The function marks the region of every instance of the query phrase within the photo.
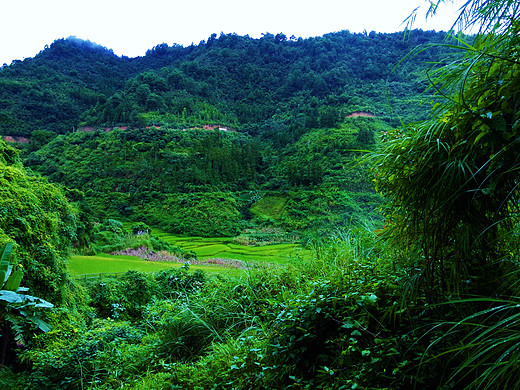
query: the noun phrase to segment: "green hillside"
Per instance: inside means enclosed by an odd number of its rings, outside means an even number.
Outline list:
[[[159,45],[140,58],[118,57],[106,48],[75,38],[57,40],[34,57],[0,70],[0,132],[9,140],[18,140],[26,166],[71,190],[91,219],[99,221],[109,218],[146,223],[179,235],[238,236],[243,230],[267,225],[304,234],[346,227],[367,218],[377,219],[378,198],[363,167],[355,163],[362,150],[370,150],[377,144],[379,135],[397,125],[425,118],[432,103],[431,95],[420,96],[425,87],[426,56],[431,62],[442,61],[448,50],[436,48],[399,62],[417,45],[441,42],[444,34],[417,30],[406,34],[355,34],[345,31],[303,40],[268,34],[257,40],[232,34],[211,37],[197,46]],[[271,219],[257,212],[256,200],[249,194],[287,198],[283,214]]]

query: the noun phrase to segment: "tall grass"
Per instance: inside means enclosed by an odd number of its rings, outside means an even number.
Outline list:
[[[291,262],[308,275],[314,277],[334,276],[339,274],[352,275],[358,272],[364,272],[368,270],[374,270],[383,263],[389,264],[380,258],[382,253],[378,248],[380,244],[377,239],[376,229],[376,225],[368,222],[362,225],[349,229],[338,230],[327,237],[316,237],[309,240],[306,247],[312,251],[312,256],[302,259],[297,259]]]
[[[445,367],[452,367],[444,373],[445,378],[444,382],[456,388],[473,389],[513,389],[520,388],[520,300],[517,296],[510,299],[474,298],[447,302],[443,304],[465,312],[474,312],[456,321],[442,321],[435,328],[443,329],[441,334],[432,341],[428,349],[441,350],[440,354],[434,354],[430,356],[429,360],[442,360],[446,361]],[[479,307],[487,307],[479,311]]]

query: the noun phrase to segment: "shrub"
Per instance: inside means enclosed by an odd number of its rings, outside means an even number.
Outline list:
[[[140,272],[131,270],[127,272],[119,278],[109,277],[96,279],[87,281],[87,287],[90,298],[90,305],[99,317],[108,318],[130,320],[140,320],[147,305],[151,302],[157,291],[155,280],[151,277]]]
[[[238,203],[232,193],[226,192],[197,192],[195,193],[185,194],[181,193],[168,195],[164,202],[160,204],[151,204],[146,207],[146,220],[150,223],[161,227],[170,232],[186,235],[193,235],[207,237],[230,236],[234,236],[239,232],[241,225],[241,220]]]
[[[186,252],[176,246],[171,245],[164,241],[148,233],[144,233],[145,231],[149,232],[150,228],[143,223],[139,223],[131,227],[135,234],[130,234],[125,231],[121,222],[112,219],[108,219],[101,223],[96,225],[94,229],[93,242],[92,248],[95,253],[100,252],[109,253],[143,247],[156,251],[167,251],[179,257],[193,257],[192,253]]]
[[[27,379],[27,373],[15,373],[9,368],[5,366],[0,366],[0,388],[4,389],[15,390],[21,390],[26,389]]]
[[[117,322],[110,320],[95,320],[90,329],[83,333],[77,333],[74,337],[63,338],[59,330],[54,334],[55,338],[46,344],[44,349],[35,349],[25,354],[25,359],[32,364],[27,386],[31,388],[48,389],[75,389],[87,387],[91,388],[102,385],[106,388],[118,388],[129,379],[138,375],[149,361],[149,351],[146,344],[142,344],[144,335],[143,331],[127,322]]]
[[[180,295],[188,293],[192,293],[200,290],[205,283],[206,277],[202,271],[198,270],[194,272],[188,272],[188,270],[184,268],[177,269],[176,268],[166,270],[162,270],[155,275],[155,279],[157,283],[159,293],[161,297],[168,298],[174,298]]]
[[[149,234],[150,234],[151,230],[151,229],[149,226],[142,222],[140,222],[133,225],[132,224],[132,228],[131,228],[134,235]]]

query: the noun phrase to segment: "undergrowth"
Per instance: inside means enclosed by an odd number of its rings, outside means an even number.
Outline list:
[[[20,353],[22,372],[5,375],[9,388],[70,389],[354,389],[399,389],[408,388],[435,389],[454,378],[466,356],[466,348],[479,348],[488,353],[487,344],[456,344],[481,332],[509,337],[511,347],[517,342],[514,333],[491,326],[485,329],[473,326],[478,315],[456,323],[468,310],[457,312],[454,305],[428,307],[424,296],[416,293],[414,302],[402,300],[411,274],[408,268],[385,255],[392,252],[376,241],[376,234],[366,227],[338,232],[330,237],[310,242],[315,254],[309,259],[294,259],[288,266],[246,270],[238,278],[223,274],[207,275],[199,271],[193,272],[187,267],[147,275],[133,270],[118,278],[91,279],[84,283],[89,308],[79,312],[60,310],[51,314],[52,331],[34,338],[34,344]],[[453,319],[452,328],[439,324],[442,317]],[[468,360],[466,367],[474,367],[475,361]],[[487,362],[487,355],[479,358],[478,362]],[[445,359],[447,352],[456,352]],[[482,317],[492,318],[483,311]]]
[[[423,369],[421,378],[416,377],[418,363],[423,357],[427,345],[404,318],[399,296],[404,272],[397,270],[374,250],[375,235],[368,229],[339,232],[329,239],[313,241],[314,255],[311,260],[299,259],[286,266],[247,270],[239,277],[229,277],[222,274],[210,276],[184,268],[149,274],[132,271],[119,278],[92,279],[85,284],[90,309],[79,319],[66,312],[51,317],[55,329],[36,338],[35,345],[21,354],[26,370],[28,388],[53,389],[107,389],[124,388],[145,389],[247,389],[256,388],[287,389],[401,388],[416,383],[425,383],[430,372]]]

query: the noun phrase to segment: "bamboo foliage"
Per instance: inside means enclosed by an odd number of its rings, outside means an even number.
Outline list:
[[[374,155],[377,188],[388,200],[385,211],[389,222],[384,233],[398,245],[412,249],[424,271],[424,278],[430,291],[450,292],[462,282],[472,278],[478,278],[490,270],[486,266],[504,255],[504,238],[518,223],[520,152],[520,72],[519,3],[514,1],[477,1],[465,2],[458,19],[466,28],[478,24],[484,33],[468,39],[458,36],[459,46],[451,46],[464,54],[458,58],[431,70],[428,76],[439,100],[429,120],[386,134],[381,150]]]
[[[430,70],[428,77],[439,99],[429,120],[386,134],[379,152],[374,155],[377,188],[386,196],[387,226],[383,233],[393,244],[406,248],[419,274],[413,280],[413,290],[409,297],[423,291],[430,300],[444,300],[443,307],[471,313],[452,322],[444,321],[437,326],[447,326],[447,331],[433,341],[430,346],[447,345],[445,351],[431,358],[448,362],[446,367],[456,367],[446,372],[446,384],[451,388],[518,388],[520,381],[518,373],[520,315],[518,300],[518,240],[520,189],[520,2],[513,0],[468,0],[462,6],[456,24],[464,28],[479,28],[479,34],[469,38],[458,37],[459,46],[451,45],[464,55]],[[482,297],[457,300],[445,299],[461,293],[462,285],[470,293]],[[434,14],[443,0],[431,2],[430,13]]]

